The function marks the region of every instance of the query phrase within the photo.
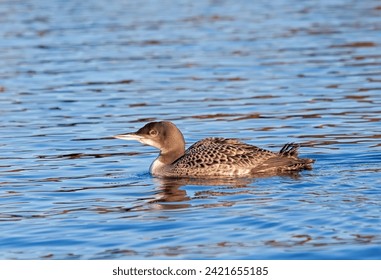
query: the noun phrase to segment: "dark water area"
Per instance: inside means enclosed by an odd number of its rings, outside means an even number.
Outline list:
[[[1,0],[0,6],[0,259],[381,259],[381,2],[376,0],[268,1],[143,1],[102,0],[90,1],[33,1]],[[207,136],[240,138],[249,143],[275,151],[288,142],[301,143],[300,156],[317,159],[313,169],[293,177],[281,176],[233,180],[164,180],[151,177],[147,169],[158,153],[153,148],[112,138],[115,134],[135,130],[150,120],[172,120],[183,132],[188,145]]]

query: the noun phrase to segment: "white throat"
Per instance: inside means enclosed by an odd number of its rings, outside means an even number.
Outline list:
[[[163,170],[167,165],[158,159],[160,158],[158,156],[153,162],[150,167],[150,173],[153,175],[163,175]]]

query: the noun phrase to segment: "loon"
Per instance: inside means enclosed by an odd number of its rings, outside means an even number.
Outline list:
[[[303,170],[310,170],[315,160],[306,158],[298,158],[298,151],[299,145],[292,143],[285,144],[279,152],[273,152],[252,145],[246,144],[234,138],[220,138],[212,137],[201,140],[192,145],[186,150],[184,137],[180,130],[171,122],[167,121],[149,122],[136,132],[115,135],[114,138],[126,140],[136,140],[140,142],[154,147],[160,150],[160,154],[153,162],[150,167],[150,172],[154,177],[171,178],[208,178],[231,177],[251,177],[267,175],[274,175],[283,173],[296,172]]]

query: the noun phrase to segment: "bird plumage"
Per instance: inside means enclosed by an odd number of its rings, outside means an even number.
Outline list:
[[[242,177],[243,176],[249,176],[264,172],[271,173],[291,171],[299,171],[303,169],[308,169],[313,161],[304,159],[297,158],[298,145],[292,143],[284,145],[280,152],[276,153],[251,145],[242,142],[236,139],[224,138],[207,138],[197,142],[187,149],[184,155],[172,163],[173,171],[178,174],[184,174],[187,176],[203,177],[234,176]]]
[[[307,169],[311,169],[314,160],[310,159],[298,158],[298,151],[299,145],[293,143],[285,144],[279,152],[274,152],[244,143],[236,139],[228,138],[206,138],[195,143],[184,151],[184,147],[185,143],[182,134],[174,124],[170,122],[154,122],[148,124],[134,133],[118,135],[115,137],[123,139],[135,139],[160,149],[160,155],[152,164],[150,170],[153,175],[161,177],[253,177],[258,174],[262,176],[265,174],[272,175],[287,172],[295,172]]]

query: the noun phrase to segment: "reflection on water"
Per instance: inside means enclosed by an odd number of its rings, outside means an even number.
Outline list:
[[[185,190],[180,187],[187,186],[199,186],[203,187],[210,186],[224,186],[224,189],[227,188],[231,190],[243,188],[247,187],[247,184],[253,181],[255,179],[246,179],[242,178],[232,179],[216,179],[218,178],[210,179],[188,179],[154,178],[155,185],[157,185],[159,190],[157,194],[157,198],[149,203],[154,203],[161,209],[170,209],[187,208],[192,206],[191,203],[192,198],[187,194],[186,190]],[[199,199],[207,198],[209,196],[219,195],[224,195],[224,192],[216,191],[199,191],[194,194],[194,198]],[[235,193],[241,192],[238,189]]]
[[[381,77],[381,10],[379,1],[319,1],[312,3],[304,1],[179,1],[169,4],[154,2],[143,5],[129,1],[19,1],[4,0],[0,6],[0,131],[0,223],[3,235],[0,241],[0,259],[110,259],[114,258],[143,259],[379,259],[381,255],[380,217]],[[236,137],[261,147],[278,150],[287,142],[301,143],[300,156],[317,160],[313,170],[291,176],[230,180],[168,180],[152,178],[148,173],[149,165],[158,153],[154,149],[134,143],[116,141],[111,136],[123,131],[133,131],[150,121],[163,119],[173,121],[183,132],[188,145],[206,137]]]

